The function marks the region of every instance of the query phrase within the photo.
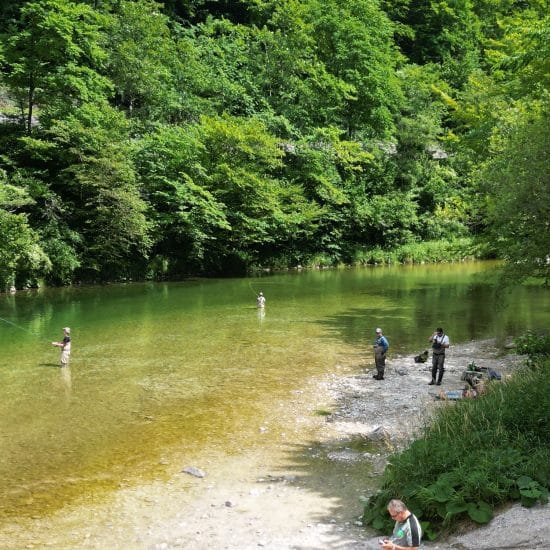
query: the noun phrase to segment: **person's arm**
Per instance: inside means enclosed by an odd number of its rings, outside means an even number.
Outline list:
[[[449,348],[450,343],[449,340],[448,336],[445,336],[441,344],[443,348]]]

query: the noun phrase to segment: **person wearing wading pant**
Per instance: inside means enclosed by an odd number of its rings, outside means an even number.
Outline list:
[[[380,540],[381,550],[417,550],[420,546],[422,534],[421,524],[414,514],[410,512],[402,501],[397,499],[392,499],[389,503],[387,508],[390,515],[395,522],[394,530],[390,539]]]
[[[62,367],[68,365],[70,357],[71,349],[71,341],[70,332],[71,332],[69,327],[63,328],[64,337],[62,341],[58,342],[52,342],[52,345],[61,348],[61,353],[60,362]]]
[[[374,349],[375,363],[377,371],[377,374],[373,376],[374,379],[379,380],[384,380],[385,363],[386,355],[389,345],[388,340],[384,337],[380,328],[376,328],[376,338],[374,342]]]
[[[432,378],[428,385],[441,385],[442,378],[444,373],[445,351],[449,346],[450,344],[448,336],[444,334],[443,330],[440,326],[431,336],[428,341],[432,343]],[[437,375],[437,381],[435,380]]]

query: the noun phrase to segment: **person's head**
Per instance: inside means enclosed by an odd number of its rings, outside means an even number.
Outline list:
[[[263,296],[263,292],[261,290],[259,293],[259,296]]]
[[[69,335],[70,335],[71,329],[68,327],[64,327],[63,330],[64,334]]]
[[[436,332],[440,337],[443,333],[443,328],[439,327],[436,330]]]
[[[398,499],[392,499],[388,504],[387,508],[390,515],[393,520],[401,522],[405,520],[409,513],[408,509],[402,501]]]
[[[382,329],[380,328],[376,328],[376,331],[375,331],[377,335],[382,335]]]

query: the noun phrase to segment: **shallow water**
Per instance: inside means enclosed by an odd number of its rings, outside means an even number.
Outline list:
[[[235,454],[269,436],[258,429],[276,406],[313,376],[331,373],[344,355],[359,367],[370,362],[374,327],[382,326],[394,353],[416,353],[426,347],[426,340],[436,326],[442,325],[454,343],[479,338],[503,338],[547,327],[549,292],[537,286],[524,286],[510,295],[506,309],[492,297],[493,263],[470,263],[433,266],[332,270],[288,274],[252,279],[194,280],[176,283],[140,284],[41,290],[0,297],[0,513],[2,517],[37,516],[54,511],[81,494],[91,498],[128,482],[171,474],[166,457],[176,452],[182,464],[207,452],[210,456]],[[73,346],[70,368],[58,368],[59,349],[51,347],[51,341],[61,339],[63,326],[71,326]],[[267,306],[262,313],[255,308],[255,294],[261,289],[267,297]]]

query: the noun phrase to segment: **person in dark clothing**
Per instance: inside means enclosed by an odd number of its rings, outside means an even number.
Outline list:
[[[443,328],[439,327],[430,337],[428,341],[432,343],[432,378],[428,385],[441,385],[444,372],[445,351],[449,346],[450,344],[448,336],[443,333]]]
[[[373,376],[374,379],[379,380],[384,380],[386,353],[389,347],[388,340],[384,337],[380,328],[376,328],[376,338],[374,342],[374,346],[375,365],[377,370],[377,374]]]

